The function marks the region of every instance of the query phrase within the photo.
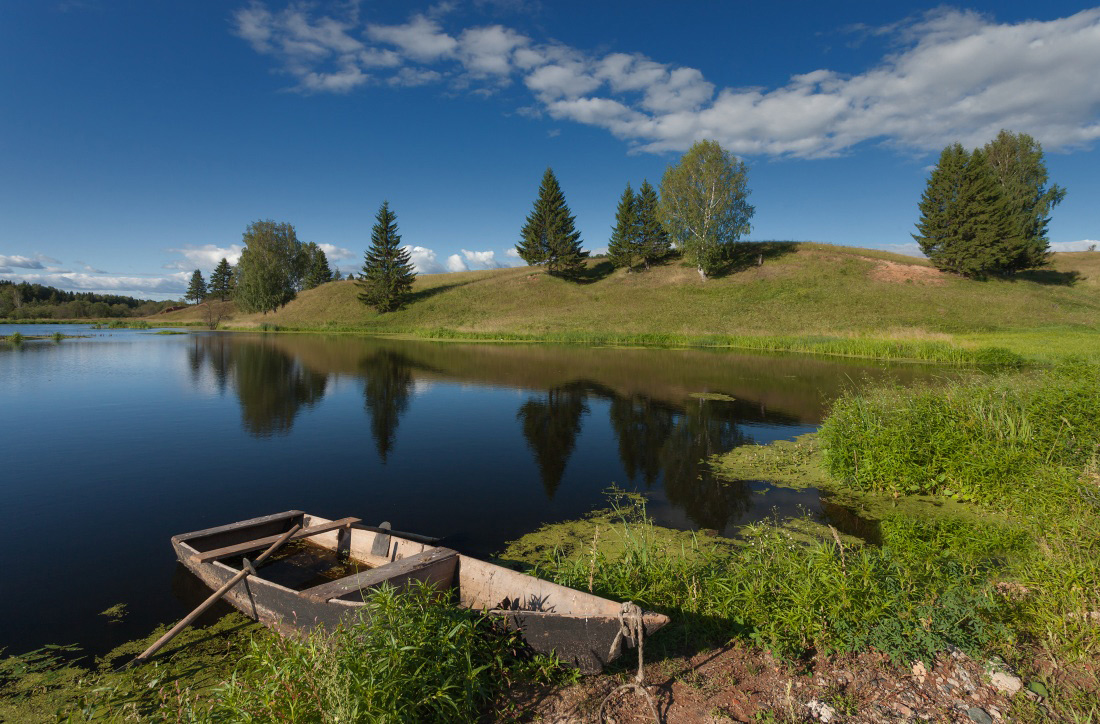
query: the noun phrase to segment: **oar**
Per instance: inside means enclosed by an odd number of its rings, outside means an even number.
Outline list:
[[[131,662],[130,665],[144,662],[172,639],[239,582],[249,575],[255,573],[255,568],[291,538],[301,528],[300,524],[295,524],[291,529],[287,531],[258,557],[250,566],[246,560],[242,569],[194,610]]]

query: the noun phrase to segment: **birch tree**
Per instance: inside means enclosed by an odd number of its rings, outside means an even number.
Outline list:
[[[661,220],[675,244],[682,252],[686,260],[693,264],[704,281],[719,268],[724,258],[727,247],[752,229],[749,223],[755,208],[748,203],[747,170],[746,165],[720,146],[716,141],[704,140],[695,143],[677,163],[667,168],[662,179],[659,204]]]

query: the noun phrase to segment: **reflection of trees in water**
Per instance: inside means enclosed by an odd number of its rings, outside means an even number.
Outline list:
[[[201,374],[206,355],[206,346],[200,343],[201,338],[195,337],[194,342],[188,349],[188,364],[191,374],[192,383],[197,386],[201,378]]]
[[[697,400],[687,404],[683,412],[677,415],[673,423],[673,429],[660,453],[666,496],[670,502],[684,510],[691,520],[701,527],[723,529],[731,517],[740,516],[752,506],[751,492],[745,483],[720,481],[713,473],[708,462],[709,457],[752,441],[737,425],[741,422],[734,403],[714,400]]]
[[[548,497],[552,498],[561,482],[568,459],[574,448],[577,436],[581,429],[581,418],[589,409],[585,401],[585,390],[579,385],[569,385],[549,390],[543,399],[531,398],[521,406],[516,417],[521,421],[524,436],[534,453],[543,485]]]
[[[241,407],[242,423],[245,430],[256,437],[289,433],[296,415],[303,406],[311,407],[323,398],[327,386],[328,376],[313,371],[281,351],[256,342],[241,342],[213,336],[200,338],[204,351],[202,355],[209,363],[219,390],[224,391],[228,378],[232,375]]]
[[[231,366],[235,375],[236,389],[242,408],[242,420],[247,431],[258,436],[289,433],[296,415],[302,406],[311,407],[322,399],[327,385],[327,375],[314,372],[282,352],[259,345],[244,344],[233,348]]]
[[[719,529],[752,506],[751,492],[745,483],[718,481],[707,463],[709,457],[752,441],[738,426],[747,421],[778,421],[777,416],[754,404],[738,401],[698,399],[682,407],[657,401],[643,395],[623,396],[608,388],[591,382],[579,381],[549,390],[545,398],[533,398],[524,403],[517,414],[525,437],[535,456],[547,494],[552,497],[559,485],[581,429],[581,417],[590,410],[586,402],[589,396],[608,400],[610,422],[618,440],[619,455],[624,469],[632,482],[641,479],[648,488],[661,476],[668,501],[681,509],[699,526]]]
[[[672,431],[675,409],[644,396],[637,395],[630,397],[614,395],[611,400],[609,414],[612,427],[617,435],[620,458],[626,473],[632,481],[640,476],[649,488],[655,482],[661,471],[660,452]]]
[[[412,365],[404,355],[388,350],[381,350],[361,360],[360,366],[365,377],[364,395],[366,408],[371,421],[371,431],[381,458],[384,463],[396,443],[396,433],[400,417],[407,408],[413,382]]]

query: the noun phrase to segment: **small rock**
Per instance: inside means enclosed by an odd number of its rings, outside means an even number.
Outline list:
[[[828,704],[815,698],[806,705],[813,717],[827,724],[835,719],[837,715],[836,711]]]
[[[990,707],[988,711],[994,719],[1002,719],[1002,714],[998,709],[994,707]]]
[[[927,671],[922,661],[918,661],[912,665],[912,670],[913,674],[918,680],[923,685],[927,677]]]
[[[1011,697],[1023,688],[1023,682],[1019,677],[1003,671],[996,671],[991,674],[990,679],[991,685],[999,691],[1006,694]]]
[[[898,715],[907,718],[911,718],[914,714],[913,710],[906,706],[900,703],[895,703],[894,708]]]
[[[973,707],[967,710],[967,715],[971,720],[977,724],[993,724],[992,717],[983,709],[979,707]]]

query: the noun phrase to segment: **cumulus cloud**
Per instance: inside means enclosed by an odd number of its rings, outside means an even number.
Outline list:
[[[331,261],[336,260],[341,260],[355,258],[358,254],[349,249],[326,243],[318,243],[318,245],[325,254],[327,259]],[[231,263],[236,263],[236,262],[230,259]]]
[[[444,264],[439,261],[435,251],[431,249],[419,246],[406,246],[402,248],[409,252],[414,269],[419,274],[434,274],[446,271]]]
[[[178,269],[184,271],[192,271],[197,268],[201,270],[213,270],[223,257],[233,266],[238,262],[244,246],[239,244],[232,244],[227,247],[222,247],[212,244],[207,244],[200,246],[185,245],[182,249],[169,249],[168,251],[182,255],[184,258],[171,261],[164,266],[168,269]]]
[[[420,14],[414,16],[408,23],[390,26],[378,25],[369,25],[366,31],[368,37],[372,40],[396,46],[399,52],[404,56],[420,62],[427,62],[452,56],[458,45],[458,41],[443,31],[438,21]]]
[[[459,272],[468,271],[469,268],[463,258],[458,254],[453,254],[447,258],[445,266],[448,272]]]
[[[809,158],[842,155],[861,142],[881,141],[905,150],[930,151],[957,140],[973,147],[985,143],[1004,127],[1030,132],[1050,151],[1084,146],[1100,138],[1100,86],[1086,69],[1100,67],[1100,7],[1053,20],[1000,23],[985,15],[942,7],[883,28],[862,28],[859,32],[892,37],[895,50],[861,73],[847,74],[825,68],[807,68],[777,88],[717,87],[700,70],[651,59],[639,53],[596,53],[535,39],[503,25],[446,29],[440,20],[444,13],[414,14],[408,22],[395,25],[362,24],[351,9],[342,17],[314,13],[312,6],[296,4],[276,13],[257,1],[235,13],[235,32],[259,53],[275,58],[281,70],[295,79],[295,89],[308,92],[347,92],[374,79],[397,87],[449,82],[454,88],[482,94],[518,79],[529,94],[515,110],[603,128],[640,151],[683,150],[700,138],[714,138],[737,154]]]

